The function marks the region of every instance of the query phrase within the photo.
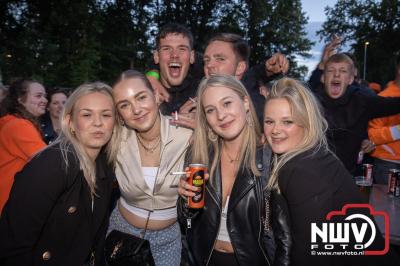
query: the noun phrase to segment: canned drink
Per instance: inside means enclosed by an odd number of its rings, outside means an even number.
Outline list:
[[[389,170],[388,181],[388,193],[390,194],[394,194],[395,186],[397,182],[397,178],[399,177],[399,173],[400,171],[397,169],[391,169]]]
[[[189,175],[188,182],[189,184],[198,188],[200,188],[200,190],[195,192],[195,196],[191,197],[188,198],[188,207],[190,208],[197,209],[202,208],[204,207],[205,181],[204,177],[207,172],[207,166],[203,164],[190,164],[189,167],[190,177]]]
[[[396,179],[396,181],[393,194],[396,197],[400,197],[400,177],[399,175]]]
[[[365,178],[365,180],[372,183],[372,169],[373,165],[371,164],[363,164],[363,174]]]

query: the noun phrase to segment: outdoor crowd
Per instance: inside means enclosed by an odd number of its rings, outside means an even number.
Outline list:
[[[120,248],[129,253],[124,246],[116,246],[108,253],[109,236],[118,231],[149,240],[154,265],[399,265],[398,254],[390,250],[385,256],[314,256],[310,254],[311,223],[324,223],[329,212],[342,209],[346,203],[366,203],[353,179],[362,154],[374,163],[374,182],[386,184],[388,169],[400,168],[400,59],[397,63],[396,77],[379,95],[359,80],[356,67],[350,55],[336,52],[341,40],[336,37],[326,45],[320,62],[307,83],[285,76],[290,64],[284,55],[277,53],[265,59],[265,64],[250,67],[248,63],[250,49],[243,37],[230,33],[219,33],[210,39],[202,55],[194,53],[192,33],[183,25],[169,24],[161,28],[155,39],[154,63],[145,74],[132,70],[123,71],[112,86],[100,82],[84,83],[71,92],[60,89],[46,90],[40,82],[29,79],[18,80],[0,92],[6,96],[1,102],[0,139],[0,265],[108,265],[123,265],[111,262]],[[186,182],[188,166],[193,163],[207,165],[205,206],[200,209],[189,208],[186,201],[200,189]],[[375,244],[379,246],[384,241],[378,231]],[[151,262],[152,258],[141,258]]]

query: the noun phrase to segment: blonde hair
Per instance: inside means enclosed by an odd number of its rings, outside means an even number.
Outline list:
[[[273,160],[274,160],[273,167],[269,181],[267,186],[270,188],[275,188],[279,190],[277,179],[278,178],[279,170],[291,159],[301,153],[314,148],[314,152],[316,152],[320,149],[329,150],[325,134],[328,126],[327,122],[323,115],[317,100],[308,88],[307,88],[300,82],[291,78],[282,78],[274,84],[269,95],[266,99],[266,106],[271,99],[286,99],[290,106],[293,119],[296,124],[304,129],[304,136],[299,145],[294,149],[279,156],[275,154]]]
[[[60,134],[56,141],[51,144],[51,146],[57,145],[59,143],[61,150],[62,156],[67,167],[69,163],[67,154],[71,149],[71,144],[76,153],[77,158],[80,164],[81,169],[93,195],[96,195],[95,188],[96,190],[96,164],[89,157],[75,135],[71,132],[67,117],[72,115],[74,111],[75,105],[80,98],[86,95],[94,93],[101,93],[109,97],[113,101],[114,115],[116,118],[116,111],[111,91],[111,87],[104,83],[100,82],[94,82],[81,85],[70,95],[64,107],[60,118],[61,128]],[[114,166],[119,148],[120,144],[120,126],[115,119],[112,137],[106,145],[105,149],[107,154],[107,161]]]
[[[211,160],[210,177],[213,177],[220,155],[220,145],[222,141],[221,137],[215,134],[208,124],[203,106],[203,94],[207,88],[220,86],[228,88],[234,91],[243,101],[246,97],[249,102],[249,109],[247,118],[247,122],[243,131],[244,138],[239,155],[239,165],[251,170],[251,172],[257,176],[260,175],[256,165],[256,150],[260,137],[260,128],[254,107],[246,88],[235,77],[227,75],[213,75],[208,78],[204,78],[199,85],[197,93],[197,105],[196,126],[194,132],[194,138],[191,153],[192,163],[199,163],[206,164],[208,165]],[[214,153],[213,158],[209,158],[209,148],[213,148]],[[209,134],[215,135],[215,139],[210,138]]]

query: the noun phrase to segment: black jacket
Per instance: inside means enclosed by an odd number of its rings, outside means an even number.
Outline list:
[[[335,256],[311,255],[311,223],[315,223],[320,224],[327,221],[326,216],[329,212],[341,210],[345,204],[354,204],[365,203],[364,200],[350,175],[336,157],[330,152],[321,149],[317,151],[313,149],[304,152],[296,156],[290,160],[280,169],[279,174],[278,181],[281,192],[287,201],[290,213],[293,242],[291,253],[291,265],[294,266],[319,266],[348,265],[355,266],[360,265],[364,266],[369,265],[398,265],[398,261],[393,254],[388,254],[384,256],[344,256],[346,255]],[[374,243],[379,251],[382,249],[383,240],[378,230]],[[364,214],[374,220],[367,209],[357,209],[357,213]],[[337,216],[335,222],[343,222],[344,216]],[[355,241],[350,241],[349,246],[354,246]],[[344,251],[339,248],[334,251]],[[355,220],[359,223],[364,220]]]
[[[48,113],[46,113],[41,120],[40,126],[43,134],[43,138],[46,143],[47,144],[51,144],[58,136],[58,134],[54,131],[51,119]]]
[[[348,86],[344,94],[339,99],[333,99],[328,96],[323,88],[319,87],[317,83],[313,77],[314,82],[310,83],[312,89],[314,93],[320,101],[324,109],[324,113],[329,126],[327,136],[331,150],[335,153],[345,166],[350,173],[354,173],[356,169],[357,157],[361,147],[361,143],[367,136],[368,121],[372,119],[396,114],[400,112],[400,98],[378,96],[365,93],[365,89],[352,85]],[[317,70],[314,75],[318,74]]]
[[[265,207],[264,204],[263,187],[267,180],[261,180],[269,175],[269,160],[262,161],[259,150],[257,163],[259,170],[264,173],[263,177],[257,177],[252,174],[245,168],[240,169],[237,176],[231,192],[227,216],[227,228],[236,257],[240,265],[273,265],[274,247],[274,238],[279,238],[276,240],[277,248],[277,258],[274,265],[288,265],[291,241],[289,225],[287,223],[288,220],[285,206],[277,208],[272,207],[273,228],[275,237],[265,233],[263,219]],[[193,265],[207,265],[213,251],[219,228],[221,217],[222,191],[220,167],[218,163],[215,176],[210,177],[210,181],[206,184],[205,207],[199,211],[189,210],[182,198],[178,199],[178,218],[182,227],[186,228],[187,243],[191,254],[194,260]],[[277,202],[284,203],[277,194],[273,202]],[[191,228],[187,228],[188,218],[191,222]],[[274,228],[279,225],[280,230]],[[270,152],[268,152],[268,158],[270,158]]]
[[[50,146],[26,164],[22,171],[15,176],[15,181],[8,201],[3,210],[0,221],[0,265],[49,265],[66,266],[83,265],[91,256],[96,257],[96,262],[104,262],[102,249],[108,220],[108,211],[111,195],[112,173],[111,168],[107,166],[104,154],[100,154],[96,161],[97,171],[97,197],[94,197],[93,212],[90,190],[81,170],[79,164],[73,151],[68,152],[69,164],[67,170],[58,146]]]

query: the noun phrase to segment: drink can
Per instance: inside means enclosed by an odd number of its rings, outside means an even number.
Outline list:
[[[397,178],[399,177],[399,170],[397,169],[391,169],[389,170],[388,181],[388,193],[390,194],[394,194],[395,186],[397,182]]]
[[[371,164],[363,164],[363,174],[365,178],[365,179],[367,182],[371,182],[372,185],[372,169],[373,165]]]
[[[394,189],[393,195],[396,197],[400,197],[400,176],[397,176]]]
[[[201,190],[193,192],[196,194],[192,197],[188,197],[188,207],[191,208],[196,209],[203,208],[204,206],[205,183],[205,179],[204,178],[206,172],[207,174],[207,166],[203,164],[190,164],[189,167],[190,177],[189,175],[188,182],[189,184],[198,188]]]

